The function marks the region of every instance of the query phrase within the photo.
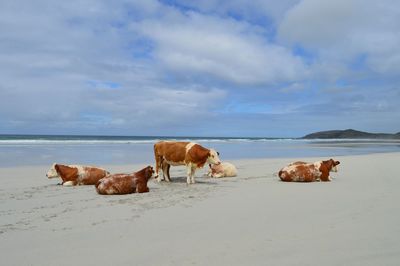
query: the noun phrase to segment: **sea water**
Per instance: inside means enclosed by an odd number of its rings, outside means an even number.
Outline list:
[[[232,138],[210,137],[170,137],[122,136],[79,136],[75,135],[69,136],[25,135],[0,135],[0,167],[9,167],[31,165],[49,165],[55,162],[67,164],[86,164],[95,165],[118,164],[137,164],[150,165],[154,164],[153,144],[160,140],[183,141],[194,141],[208,148],[215,148],[220,154],[221,160],[262,158],[298,158],[315,157],[328,158],[343,155],[352,155],[385,152],[400,152],[400,140],[346,139],[313,140],[282,138]]]

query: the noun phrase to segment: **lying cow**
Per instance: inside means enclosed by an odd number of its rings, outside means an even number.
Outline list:
[[[222,162],[222,163],[217,165],[213,165],[209,164],[210,169],[207,175],[210,177],[218,178],[225,177],[233,177],[237,175],[237,171],[236,167],[232,164],[228,162]]]
[[[53,164],[49,171],[48,171],[46,175],[49,179],[59,177],[62,179],[62,185],[66,186],[85,185],[93,185],[97,183],[96,182],[110,173],[104,169],[92,166],[72,165]]]
[[[153,176],[154,172],[153,168],[150,165],[140,171],[129,174],[112,174],[105,177],[99,180],[95,186],[96,190],[99,194],[109,195],[116,194],[121,194],[142,193],[149,192],[149,189],[147,185],[149,179]]]
[[[170,166],[186,165],[187,170],[187,184],[195,183],[194,175],[197,168],[203,167],[206,163],[211,164],[220,164],[219,154],[214,150],[205,148],[200,145],[193,142],[184,142],[160,141],[154,145],[154,151],[156,166],[155,174],[158,181],[162,180],[159,174],[159,169],[161,168],[163,172],[163,178],[167,181],[171,181],[169,172]]]
[[[278,175],[282,181],[293,182],[302,182],[325,181],[331,181],[330,172],[337,172],[337,166],[341,162],[332,159],[325,161],[320,161],[313,163],[300,162],[296,162],[292,163],[285,167],[280,170]]]

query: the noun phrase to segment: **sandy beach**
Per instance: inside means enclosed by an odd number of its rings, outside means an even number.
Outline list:
[[[327,183],[285,183],[280,181],[276,174],[279,169],[288,163],[299,159],[313,161],[329,158],[293,158],[237,160],[231,161],[238,167],[239,175],[233,178],[211,179],[204,176],[207,168],[196,172],[196,184],[187,186],[184,167],[171,167],[172,183],[157,183],[153,178],[149,183],[150,193],[115,196],[99,196],[93,186],[63,187],[57,184],[58,180],[49,180],[44,176],[50,165],[0,168],[2,184],[0,188],[0,246],[2,265],[397,265],[400,261],[400,202],[398,165],[400,161],[400,153],[377,154],[334,157],[341,162],[338,173],[333,173],[334,181]],[[130,172],[138,170],[147,165],[99,165],[113,172]]]

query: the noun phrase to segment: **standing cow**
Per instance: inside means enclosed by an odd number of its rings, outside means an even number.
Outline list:
[[[203,167],[206,163],[211,164],[220,164],[219,154],[214,150],[205,148],[200,145],[193,142],[183,142],[161,141],[154,145],[154,151],[156,166],[155,175],[160,183],[161,179],[159,175],[159,169],[161,168],[163,172],[163,176],[166,181],[171,181],[169,172],[170,166],[186,165],[187,170],[187,183],[191,184],[195,183],[194,175],[197,168]]]

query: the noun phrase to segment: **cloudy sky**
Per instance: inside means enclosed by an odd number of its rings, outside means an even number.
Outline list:
[[[351,128],[373,132],[400,132],[400,2],[393,0],[285,0],[223,1],[213,0],[193,1],[117,0],[111,1],[85,0],[54,1],[50,0],[1,0],[0,5],[0,133],[41,134],[149,135],[298,137],[314,131]]]

